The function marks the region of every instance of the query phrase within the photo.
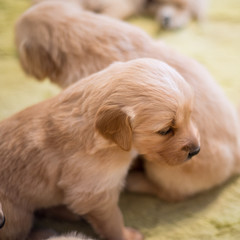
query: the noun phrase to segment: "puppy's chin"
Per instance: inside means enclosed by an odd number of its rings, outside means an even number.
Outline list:
[[[146,161],[148,161],[161,164],[165,164],[171,166],[181,165],[182,164],[192,159],[187,156],[189,155],[185,153],[181,153],[175,156],[164,156],[160,153],[155,153],[153,154],[148,154],[143,156],[148,160]],[[169,155],[171,155],[170,153]]]

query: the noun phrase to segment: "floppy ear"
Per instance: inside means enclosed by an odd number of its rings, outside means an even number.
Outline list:
[[[130,117],[117,106],[115,105],[106,105],[102,107],[101,107],[98,112],[96,116],[96,120],[95,125],[96,128],[103,137],[112,141],[117,144],[120,148],[128,152],[131,148],[132,140],[132,130],[130,121]]]
[[[197,20],[198,21],[202,21],[206,18],[207,6],[207,0],[202,0],[200,1],[192,1],[191,4],[191,9],[193,18]]]
[[[56,76],[63,67],[66,60],[66,54],[62,50],[60,44],[59,37],[51,31],[48,28],[49,27],[39,23],[39,24],[33,21],[29,21],[23,17],[24,18],[19,20],[15,27],[15,40],[20,61],[23,68],[26,73],[35,77],[40,80],[41,80],[47,77],[51,78],[52,76]]]
[[[49,52],[36,42],[24,42],[18,49],[20,61],[22,66],[26,73],[35,77],[40,80],[41,80],[47,77],[51,77],[51,75],[56,74],[59,70],[59,69],[56,63],[52,57],[50,52]]]

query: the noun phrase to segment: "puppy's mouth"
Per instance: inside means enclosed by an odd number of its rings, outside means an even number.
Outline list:
[[[191,159],[187,157],[189,156],[185,157],[179,158],[171,158],[173,159],[165,158],[161,157],[160,161],[158,159],[158,162],[163,162],[164,161],[167,165],[171,166],[175,166],[180,165],[189,160]]]
[[[158,162],[165,162],[167,165],[171,166],[175,166],[183,164],[186,162],[187,162],[192,159],[192,157],[198,153],[194,154],[194,155],[189,153],[190,154],[184,154],[185,156],[182,155],[181,158],[179,155],[175,157],[171,158],[166,157],[162,155],[162,154],[158,152],[158,159],[155,160]],[[159,157],[160,155],[160,159]]]

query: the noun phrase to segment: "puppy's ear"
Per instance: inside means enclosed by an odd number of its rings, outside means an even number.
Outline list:
[[[26,73],[37,78],[37,79],[41,80],[47,77],[51,78],[55,78],[64,66],[65,61],[66,63],[66,58],[65,54],[61,49],[59,38],[52,33],[46,26],[38,25],[37,23],[26,20],[24,18],[19,20],[15,27],[15,40],[20,61],[23,68]]]
[[[101,107],[98,112],[96,116],[96,120],[95,125],[96,128],[103,137],[114,142],[115,143],[122,149],[128,152],[131,148],[132,140],[132,130],[131,126],[130,117],[117,106],[115,105],[106,105],[102,107]]]
[[[24,43],[20,45],[18,51],[21,64],[25,72],[30,75],[35,77],[40,80],[45,79],[43,78],[50,77],[51,79],[51,75],[56,75],[59,70],[57,64],[52,57],[50,52],[47,51],[44,47],[40,45],[36,42],[24,42]]]
[[[191,1],[191,9],[193,18],[197,20],[198,21],[202,21],[206,18],[207,6],[207,0],[203,0],[199,1]]]

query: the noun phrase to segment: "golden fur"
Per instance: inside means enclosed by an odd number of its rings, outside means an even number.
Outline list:
[[[125,19],[135,15],[144,14],[149,14],[152,16],[154,16],[162,28],[169,29],[176,29],[185,26],[192,18],[199,21],[205,19],[208,0],[97,0],[68,0],[68,3],[73,3],[79,8],[97,13],[104,14],[114,18]],[[37,3],[51,0],[35,0],[32,2]],[[54,0],[57,1],[65,1],[63,0]]]
[[[169,29],[174,29],[179,28],[184,26],[192,19],[198,20],[199,21],[204,19],[206,14],[207,2],[209,1],[205,0],[148,0],[147,9],[151,14],[153,14],[162,27],[162,28]]]
[[[32,225],[33,215],[34,210],[64,204],[75,213],[84,216],[92,225],[98,234],[110,240],[142,240],[141,234],[132,229],[124,228],[121,213],[117,205],[119,193],[136,151],[146,155],[150,162],[163,161],[173,164],[179,164],[187,160],[192,151],[199,147],[198,135],[191,118],[191,110],[193,103],[193,95],[190,87],[185,81],[174,69],[159,61],[152,59],[138,59],[123,63],[116,63],[106,69],[78,82],[53,98],[28,108],[5,120],[0,123],[0,200],[7,222],[0,232],[0,240],[7,240],[25,239]],[[175,149],[168,154],[163,147],[163,143],[167,143],[170,139]],[[161,134],[166,128],[178,128],[177,133]]]
[[[76,5],[76,6],[85,10],[91,11],[96,13],[108,15],[108,16],[121,19],[125,19],[143,12],[145,5],[146,0],[67,0],[68,3],[72,3]],[[39,3],[45,1],[51,1],[49,0],[33,0],[33,3]],[[57,1],[63,1],[67,2],[64,0],[54,0]]]
[[[92,13],[82,11],[77,12],[69,6],[58,5],[57,9],[50,3],[40,5],[27,11],[19,20],[16,26],[16,41],[21,63],[25,71],[39,79],[47,78],[63,87],[70,85],[79,79],[102,69],[115,61],[123,61],[143,57],[150,57],[164,61],[177,70],[191,86],[196,96],[195,103],[193,107],[193,119],[199,130],[201,139],[201,153],[188,162],[176,167],[170,167],[164,163],[145,162],[145,167],[148,180],[144,180],[142,174],[129,179],[129,190],[155,192],[152,186],[156,186],[158,196],[165,199],[172,200],[182,199],[220,184],[234,174],[239,173],[240,169],[239,163],[240,157],[239,119],[235,109],[207,71],[197,62],[176,52],[161,42],[155,42],[138,28],[122,22]],[[169,149],[170,145],[164,144],[160,148]]]

